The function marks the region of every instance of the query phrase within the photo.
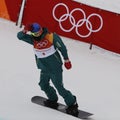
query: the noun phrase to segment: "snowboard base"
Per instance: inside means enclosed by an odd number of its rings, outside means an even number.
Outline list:
[[[43,97],[40,96],[35,96],[31,98],[31,101],[36,104],[41,105],[47,107],[47,106],[44,105],[44,101],[46,101],[47,99]],[[76,117],[81,119],[86,119],[94,114],[85,111],[79,110],[78,115],[73,117]],[[58,103],[59,106],[57,107],[57,109],[54,109],[54,108],[48,107],[48,108],[50,108],[61,112],[67,114],[66,111],[67,106],[65,105],[64,104]],[[68,114],[68,115],[71,115],[71,114]],[[73,116],[73,115],[72,116]]]

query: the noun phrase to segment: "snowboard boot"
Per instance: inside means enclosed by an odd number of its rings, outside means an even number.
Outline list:
[[[78,104],[76,102],[72,105],[67,107],[66,112],[68,114],[70,114],[74,116],[78,116]]]
[[[78,112],[79,114],[78,110],[78,106],[77,101],[75,101],[72,105],[68,106],[66,110],[66,113],[69,114],[73,115],[74,116],[78,116]],[[74,95],[75,100],[76,100],[76,97]]]
[[[49,100],[44,101],[44,105],[48,107],[50,107],[56,109],[57,109],[58,105],[57,101],[55,100],[56,101],[52,101],[48,99]]]

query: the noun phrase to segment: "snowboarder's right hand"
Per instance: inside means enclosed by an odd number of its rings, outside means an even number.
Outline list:
[[[71,61],[68,59],[66,61],[65,59],[64,65],[66,69],[71,69],[72,67]]]
[[[25,26],[23,30],[24,33],[28,33],[27,32],[32,30],[33,28],[32,29],[32,24],[29,24],[25,25]]]

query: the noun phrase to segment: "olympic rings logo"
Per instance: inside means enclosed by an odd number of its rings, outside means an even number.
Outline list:
[[[92,32],[97,32],[101,30],[103,26],[103,21],[102,17],[98,14],[94,13],[90,14],[87,18],[85,13],[81,8],[77,8],[73,9],[70,13],[69,9],[66,4],[62,3],[59,3],[55,5],[52,12],[53,16],[54,19],[59,22],[59,25],[62,31],[63,30],[65,32],[71,32],[75,27],[76,34],[80,37],[81,37],[85,38],[90,36]],[[90,22],[90,18],[94,17],[94,16],[98,17],[100,21],[100,24],[98,28],[97,29],[93,29],[92,23]],[[65,7],[66,11],[66,13],[61,16],[59,17],[61,18],[57,18],[55,14],[56,9],[60,6],[61,6]],[[84,35],[80,34],[78,28],[81,28],[79,27],[83,26],[83,24],[85,24],[87,29],[88,29],[89,33],[88,31],[88,34]],[[73,13],[77,11],[80,11],[78,12],[82,13],[83,17],[84,18],[80,19],[76,22],[75,17],[74,19]],[[62,26],[62,22],[63,22],[68,19],[68,17],[70,22],[72,26],[72,27],[68,29],[66,29]]]
[[[49,41],[45,40],[42,42],[37,43],[37,48],[43,48],[47,46],[48,42]]]

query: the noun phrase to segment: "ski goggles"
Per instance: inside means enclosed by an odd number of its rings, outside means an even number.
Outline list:
[[[37,37],[41,35],[43,31],[42,32],[42,28],[40,31],[36,32],[31,32],[31,36],[32,35],[35,37]]]

